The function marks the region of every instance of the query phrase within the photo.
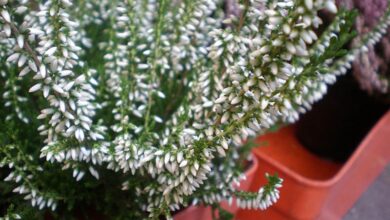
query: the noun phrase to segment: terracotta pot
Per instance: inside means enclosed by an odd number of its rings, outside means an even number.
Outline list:
[[[271,133],[261,137],[259,141],[268,142],[268,147],[260,147],[254,150],[254,154],[258,157],[261,165],[257,171],[257,176],[262,176],[265,172],[272,173],[277,172],[284,180],[284,184],[281,190],[281,196],[280,201],[270,208],[264,211],[239,210],[235,219],[248,220],[315,220],[338,220],[342,218],[390,161],[390,111],[388,111],[371,130],[351,156],[344,164],[333,163],[322,159],[310,153],[304,148],[300,144],[295,136],[295,126],[286,127],[275,133]],[[251,187],[252,191],[258,189],[264,182],[260,179],[255,179]]]
[[[212,220],[212,211],[211,207],[203,206],[191,206],[180,212],[174,216],[174,220]],[[258,160],[256,156],[253,155],[253,162],[250,168],[245,172],[246,176],[246,180],[242,180],[237,188],[244,191],[248,191],[256,174],[258,173],[257,170],[259,166]],[[221,207],[227,211],[228,211],[233,214],[237,213],[238,208],[235,204],[234,200],[233,203],[230,207],[227,202],[221,202]]]

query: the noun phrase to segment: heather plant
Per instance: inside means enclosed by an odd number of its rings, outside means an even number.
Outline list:
[[[359,55],[353,64],[353,74],[358,81],[361,88],[371,94],[383,96],[389,93],[390,89],[389,84],[390,79],[388,67],[388,63],[390,60],[390,36],[388,32],[377,45],[372,45],[368,47],[368,52]],[[375,0],[371,1],[365,0],[337,0],[338,4],[347,8],[355,8],[360,12],[355,25],[358,35],[355,41],[359,42],[359,37],[369,32],[378,22],[381,16],[385,13],[388,3],[386,0]]]
[[[93,209],[111,219],[172,218],[172,212],[193,204],[203,204],[218,209],[220,201],[236,202],[240,208],[265,209],[277,201],[282,181],[277,175],[266,175],[268,183],[256,192],[241,191],[235,186],[246,177],[243,173],[250,146],[243,144],[244,140],[264,132],[277,122],[292,123],[326,93],[327,85],[335,82],[337,76],[345,73],[356,56],[378,41],[390,23],[388,11],[374,29],[363,37],[355,47],[347,51],[342,48],[355,36],[351,29],[356,13],[337,9],[333,0],[244,0],[239,2],[218,0],[124,0],[104,1],[88,0],[81,1],[59,0],[34,1],[22,0],[0,0],[0,83],[1,101],[0,116],[0,179],[0,209],[6,219],[40,219],[45,213],[57,218],[69,219],[73,214]],[[336,14],[333,22],[319,32],[322,22],[317,14],[322,9]]]

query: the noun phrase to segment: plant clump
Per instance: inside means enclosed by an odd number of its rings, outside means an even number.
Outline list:
[[[7,219],[25,218],[29,219],[41,217],[46,213],[59,218],[69,216],[81,210],[93,209],[113,219],[172,218],[171,212],[192,204],[218,205],[223,200],[236,203],[241,208],[265,209],[278,201],[282,180],[276,175],[267,175],[268,183],[257,192],[242,192],[236,187],[244,177],[242,164],[247,158],[249,147],[245,147],[244,140],[267,131],[273,124],[294,122],[326,93],[328,84],[334,83],[337,76],[345,73],[356,56],[378,41],[384,33],[390,21],[388,10],[376,27],[359,41],[353,49],[345,50],[345,46],[355,35],[351,29],[357,13],[337,9],[333,0],[243,0],[238,2],[219,0],[86,0],[82,1],[58,0],[33,1],[23,0],[0,0],[0,91],[2,95],[0,99],[0,178],[4,179],[0,184],[1,209]],[[334,21],[319,33],[322,22],[318,14],[323,9],[335,14]]]

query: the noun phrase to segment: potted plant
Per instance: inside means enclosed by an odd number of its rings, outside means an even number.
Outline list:
[[[259,159],[259,163],[264,165],[258,169],[258,174],[265,171],[278,173],[285,181],[284,187],[281,191],[282,197],[278,204],[265,212],[239,211],[237,219],[341,219],[347,212],[372,182],[390,162],[390,151],[388,147],[388,137],[390,133],[390,112],[382,109],[382,117],[376,116],[378,109],[374,111],[373,124],[372,129],[366,118],[373,114],[364,107],[359,108],[361,114],[367,117],[361,122],[356,122],[356,114],[345,115],[351,109],[338,88],[345,85],[336,83],[335,87],[331,88],[328,95],[323,100],[313,107],[313,111],[303,116],[297,124],[285,127],[276,132],[267,134],[258,139],[262,142],[266,142],[267,146],[256,149],[255,154]],[[337,111],[343,111],[336,113],[329,108],[329,102],[335,102],[335,95],[341,96],[344,102],[342,106],[338,101]],[[349,126],[356,127],[351,130],[358,133],[368,133],[361,137],[356,135],[349,130],[348,125],[337,126],[331,127],[341,121],[351,121],[354,115],[353,122]],[[255,190],[262,181],[256,179],[250,189]],[[352,100],[357,101],[350,93],[346,93]],[[328,122],[318,118],[319,115],[325,118]],[[376,105],[370,105],[367,107],[372,109]],[[350,106],[356,106],[355,102]],[[290,152],[284,155],[283,152]],[[340,82],[347,79],[343,78]]]
[[[386,79],[380,76],[387,76],[386,68],[377,68],[386,64],[379,60],[387,58],[374,53],[372,44],[368,54],[361,54],[354,64],[353,74],[357,80],[352,78],[352,73],[341,77],[336,84],[329,88],[326,96],[318,103],[295,124],[281,129],[275,133],[268,134],[260,138],[260,142],[266,142],[268,147],[255,149],[255,153],[263,166],[257,172],[277,172],[285,181],[284,187],[281,192],[285,197],[275,206],[265,212],[243,211],[238,212],[237,219],[341,219],[390,161],[390,151],[387,146],[390,133],[390,115],[388,101],[386,97],[387,86]],[[366,15],[368,20],[380,16],[379,10],[371,10],[378,3],[384,5],[383,1],[369,2],[370,6],[364,8],[363,15],[359,16],[360,22],[356,24],[361,26]],[[363,1],[340,1],[343,2],[355,2],[363,10]],[[253,191],[262,181],[258,180],[251,187]],[[384,51],[389,49],[382,46],[379,50]],[[371,24],[371,28],[376,26],[371,22],[366,22]],[[374,62],[368,63],[364,61],[368,59]],[[382,71],[379,76],[378,70]],[[372,16],[368,16],[371,11]]]
[[[317,12],[324,9],[336,14],[337,8],[332,0],[279,1],[247,0],[240,2],[233,11],[226,14],[224,0],[170,1],[166,0],[124,1],[100,1],[90,0],[73,2],[66,0],[27,1],[0,0],[1,108],[0,144],[1,186],[0,210],[6,219],[38,219],[44,216],[55,219],[90,218],[96,214],[108,219],[172,218],[173,214],[191,204],[202,204],[221,211],[213,216],[227,216],[222,210],[222,201],[234,202],[241,208],[266,209],[277,201],[282,180],[276,175],[267,175],[267,183],[255,192],[245,191],[236,186],[244,177],[244,166],[249,149],[242,146],[243,140],[265,131],[279,120],[295,121],[299,115],[325,92],[326,84],[334,81],[336,75],[344,72],[356,55],[377,41],[386,27],[388,18],[351,50],[345,52],[344,45],[355,35],[351,30],[355,13],[341,10],[336,15],[334,20],[319,37],[314,31],[322,24]]]

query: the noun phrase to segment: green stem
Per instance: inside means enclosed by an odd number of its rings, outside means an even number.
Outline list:
[[[150,79],[150,83],[152,86],[155,82],[156,84],[157,74],[157,59],[159,58],[160,54],[161,33],[163,28],[165,11],[167,4],[167,0],[161,0],[160,2],[159,0],[159,5],[157,21],[155,27],[155,43],[153,51],[153,55],[150,60],[151,66],[150,74],[149,81]],[[153,95],[154,91],[152,87],[148,93],[148,100],[146,114],[144,124],[146,134],[150,131],[150,126],[149,128],[150,122],[151,111],[153,104]]]

